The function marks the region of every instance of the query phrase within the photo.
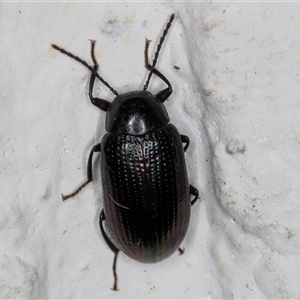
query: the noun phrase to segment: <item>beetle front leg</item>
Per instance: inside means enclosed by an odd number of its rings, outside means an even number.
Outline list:
[[[97,106],[99,108],[104,111],[107,111],[110,105],[110,102],[104,99],[97,98],[93,97],[93,89],[95,80],[97,73],[95,73],[98,69],[99,66],[95,57],[94,51],[95,43],[97,41],[91,40],[91,56],[94,64],[93,69],[96,71],[92,73],[90,81],[89,90],[89,96],[91,101],[93,105]]]
[[[114,252],[114,254],[113,269],[112,267],[114,278],[114,284],[112,290],[117,291],[118,291],[117,284],[118,279],[116,269],[116,264],[119,250],[112,242],[107,235],[104,229],[103,225],[103,221],[106,220],[105,213],[104,215],[104,210],[102,209],[99,220],[100,229],[104,239],[109,248]]]
[[[145,67],[150,71],[149,76],[148,78],[150,78],[152,73],[156,74],[159,78],[163,80],[168,86],[167,88],[159,92],[156,96],[157,99],[162,103],[171,95],[172,91],[172,87],[168,79],[160,72],[154,67],[155,63],[152,64],[154,65],[150,65],[148,59],[148,51],[150,40],[146,39],[145,49],[144,53],[145,63]],[[148,81],[150,80],[147,80],[147,81],[144,87],[144,90],[146,90],[148,86]]]
[[[57,50],[66,55],[74,59],[89,69],[102,83],[110,89],[112,93],[114,93],[117,97],[118,93],[113,87],[111,87],[108,83],[108,82],[103,79],[97,72],[98,66],[98,65],[96,62],[97,68],[96,70],[94,65],[94,67],[90,66],[87,62],[77,56],[62,48],[54,44],[52,44],[52,47]],[[93,44],[95,44],[95,41],[91,41],[92,43],[92,52],[94,51],[93,48],[94,47]],[[94,64],[96,63],[95,62],[95,61],[93,57],[92,56]],[[106,101],[105,99],[104,101]]]
[[[62,197],[63,201],[64,201],[74,196],[79,193],[80,190],[82,189],[89,183],[93,180],[92,167],[92,162],[93,154],[96,152],[100,152],[101,150],[101,144],[96,144],[92,149],[89,155],[89,157],[87,167],[87,181],[85,182],[78,188],[72,193],[68,195],[63,195],[62,193]]]
[[[190,185],[190,194],[194,196],[195,196],[193,200],[191,202],[191,206],[196,202],[199,197],[199,192],[194,186]]]

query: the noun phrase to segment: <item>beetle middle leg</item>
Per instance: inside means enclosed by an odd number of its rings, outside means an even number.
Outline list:
[[[191,201],[191,205],[192,205],[196,202],[199,197],[199,192],[194,186],[190,185],[190,194],[194,196],[195,196],[193,200]],[[182,143],[186,143],[183,149],[185,153],[188,148],[190,143],[189,137],[184,135],[180,135]]]
[[[93,97],[93,90],[94,84],[96,77],[97,73],[93,72],[92,73],[89,86],[89,96],[92,104],[104,111],[107,111],[110,105],[110,102],[104,99],[97,98]],[[94,71],[97,71],[99,66],[95,57],[94,49],[96,41],[92,40],[90,40],[91,42],[91,55],[94,65],[93,67]]]
[[[185,135],[181,135],[181,137],[180,135],[182,143],[186,143],[185,144],[184,148],[183,149],[185,153],[188,148],[190,143],[190,141],[189,137]]]
[[[112,242],[107,235],[104,229],[103,225],[103,221],[106,220],[105,213],[104,215],[104,210],[102,209],[99,220],[100,229],[104,239],[108,246],[114,253],[113,270],[114,280],[114,284],[112,290],[116,291],[118,290],[117,286],[118,276],[117,278],[116,265],[117,259],[119,250]]]
[[[195,196],[193,200],[191,202],[191,206],[196,202],[199,197],[199,192],[194,186],[190,185],[190,194],[194,196]]]
[[[101,144],[96,144],[92,149],[89,155],[87,167],[87,181],[86,181],[78,188],[72,193],[68,195],[63,195],[62,193],[62,197],[63,201],[64,201],[74,196],[79,193],[79,191],[85,187],[86,185],[92,181],[93,181],[92,167],[92,163],[93,155],[95,152],[100,152],[101,150]]]

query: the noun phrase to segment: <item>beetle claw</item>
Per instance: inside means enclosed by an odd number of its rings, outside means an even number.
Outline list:
[[[180,247],[178,248],[179,254],[180,255],[184,254],[185,250],[184,246],[183,248]]]
[[[114,291],[119,291],[118,287],[117,289],[117,284],[115,281],[113,288],[110,289]]]

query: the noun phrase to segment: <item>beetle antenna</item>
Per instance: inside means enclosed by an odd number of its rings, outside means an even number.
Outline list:
[[[157,62],[158,56],[166,36],[170,28],[175,16],[174,13],[170,16],[170,18],[167,24],[159,41],[155,54],[152,65],[152,68],[154,68]],[[151,77],[153,73],[151,70],[148,75],[148,77],[144,86],[143,90],[147,90]],[[146,44],[145,51],[144,56],[145,54],[145,60],[147,63],[148,59],[148,47],[150,42],[151,41],[146,39]]]
[[[68,56],[74,59],[82,64],[86,67],[93,73],[94,73],[97,78],[107,87],[111,90],[111,92],[115,94],[117,97],[118,93],[114,88],[109,85],[107,81],[106,81],[98,74],[97,69],[96,69],[91,66],[85,61],[77,56],[76,56],[62,48],[54,44],[50,45],[55,49]],[[98,65],[92,51],[92,58],[95,65],[98,69]]]

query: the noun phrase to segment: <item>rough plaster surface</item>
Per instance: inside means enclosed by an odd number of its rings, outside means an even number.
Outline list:
[[[299,220],[300,166],[299,162],[300,68],[300,3],[200,3],[146,2],[140,3],[0,3],[1,62],[0,101],[1,108],[0,215],[0,298],[283,298],[300,298],[300,293],[300,224]],[[200,190],[201,201],[194,205],[189,230],[183,245],[186,250],[183,256],[174,255],[161,263],[150,265],[140,264],[121,254],[118,261],[119,292],[110,291],[113,282],[111,270],[113,256],[100,235],[98,221],[102,205],[99,171],[95,168],[95,180],[73,199],[63,203],[59,194],[71,192],[86,177],[86,160],[91,147],[100,141],[104,133],[105,114],[90,104],[88,97],[89,70],[51,48],[50,44],[55,43],[90,61],[88,39],[97,39],[96,51],[101,73],[120,93],[142,88],[147,73],[143,65],[144,38],[152,39],[152,52],[169,16],[174,11],[176,18],[164,46],[157,66],[172,83],[174,91],[166,105],[173,124],[191,139],[191,145],[186,154],[190,182]],[[113,99],[113,95],[99,83],[95,92],[107,99]],[[164,85],[154,77],[149,90],[156,94]]]

